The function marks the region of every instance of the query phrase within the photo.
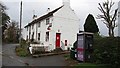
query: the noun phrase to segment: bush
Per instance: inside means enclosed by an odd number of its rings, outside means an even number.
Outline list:
[[[26,42],[26,41],[22,39],[19,47],[18,45],[15,50],[17,55],[17,56],[24,57],[31,55],[30,54],[28,50],[28,48],[29,44],[27,43]]]
[[[118,65],[119,67],[120,61],[120,52],[119,54],[120,48],[120,37],[110,38],[111,37],[106,37],[104,38],[95,38],[94,41],[94,54],[93,52],[94,56],[94,62],[101,64],[111,64],[111,65],[116,67],[117,68]]]
[[[26,56],[30,55],[28,51],[24,48],[20,47],[16,47],[16,52],[17,56],[23,57],[27,57]]]

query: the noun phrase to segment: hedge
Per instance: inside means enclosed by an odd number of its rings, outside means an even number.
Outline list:
[[[118,66],[119,68],[120,60],[120,37],[115,37],[113,38],[107,37],[103,38],[94,38],[94,50],[93,54],[94,60],[92,60],[96,63],[101,64],[108,64],[112,65],[112,66],[117,68]]]

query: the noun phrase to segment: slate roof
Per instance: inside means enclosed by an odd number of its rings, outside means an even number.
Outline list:
[[[38,18],[34,20],[30,23],[27,23],[29,24],[24,27],[25,28],[33,24],[45,19],[51,16],[54,16],[52,15],[64,6],[61,6],[52,11]]]

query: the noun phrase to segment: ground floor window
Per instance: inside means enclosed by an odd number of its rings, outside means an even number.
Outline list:
[[[46,36],[45,40],[46,42],[49,41],[49,32],[46,32]]]
[[[38,33],[38,40],[40,40],[40,33]]]
[[[34,32],[33,32],[31,41],[33,42],[34,40]]]

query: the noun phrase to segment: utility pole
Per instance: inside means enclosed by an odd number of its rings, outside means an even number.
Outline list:
[[[21,31],[22,19],[22,2],[21,0],[20,7],[20,34],[19,43],[21,43]]]

